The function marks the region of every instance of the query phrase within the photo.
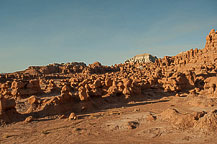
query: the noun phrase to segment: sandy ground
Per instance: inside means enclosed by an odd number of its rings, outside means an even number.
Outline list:
[[[156,120],[148,120],[147,116],[151,114],[156,116],[163,111],[169,108],[174,108],[183,113],[213,109],[216,107],[203,108],[190,106],[184,101],[188,98],[186,97],[181,97],[169,96],[158,99],[141,101],[132,101],[126,104],[111,104],[104,109],[87,113],[79,114],[77,120],[68,120],[68,118],[47,117],[39,119],[36,119],[29,123],[20,122],[8,125],[0,128],[0,143],[3,144],[30,144],[28,143],[37,144],[50,144],[85,143],[96,144],[106,143],[110,144],[112,143],[125,144],[140,143],[163,144],[167,143],[182,144],[188,143],[195,144],[201,143],[202,144],[207,143],[212,144],[216,143],[217,138],[216,138],[215,134],[205,134],[195,131],[178,129],[167,122],[162,121],[157,118]]]

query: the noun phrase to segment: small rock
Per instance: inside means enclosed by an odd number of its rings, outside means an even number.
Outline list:
[[[75,113],[71,113],[68,119],[69,120],[74,120],[78,119],[78,118]]]
[[[180,97],[180,94],[177,93],[175,96],[178,97]]]
[[[33,118],[34,117],[30,116],[26,118],[24,122],[27,123],[31,122],[32,120],[33,122]]]
[[[28,99],[28,103],[31,104],[37,103],[37,99],[36,96],[32,95],[34,96],[29,97]]]
[[[128,128],[130,129],[134,129],[138,127],[139,123],[135,121],[132,121],[128,122]]]
[[[138,108],[136,108],[132,111],[135,112],[139,112],[141,110]]]
[[[44,130],[40,132],[43,134],[46,135],[50,133],[48,130]]]
[[[156,120],[156,116],[151,115],[153,114],[148,114],[146,117],[147,122],[148,121],[152,121]]]

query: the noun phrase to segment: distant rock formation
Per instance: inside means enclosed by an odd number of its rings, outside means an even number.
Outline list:
[[[82,62],[71,62],[73,63],[69,63],[63,64],[65,63],[60,64],[54,63],[55,64],[50,64],[46,66],[31,66],[27,69],[26,69],[24,73],[27,74],[35,75],[44,74],[63,73],[61,74],[76,73],[77,73],[82,71],[85,66],[86,68],[86,64]]]
[[[125,63],[142,63],[155,62],[155,60],[158,58],[155,56],[153,56],[147,53],[142,54],[138,55],[137,55],[132,58],[125,61]]]

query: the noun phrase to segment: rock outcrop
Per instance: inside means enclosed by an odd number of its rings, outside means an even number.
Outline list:
[[[129,59],[124,62],[127,63],[142,63],[155,62],[156,59],[157,61],[157,57],[155,56],[150,55],[150,54],[145,53],[143,54],[134,56],[134,57]]]
[[[5,98],[4,96],[0,96],[0,125],[7,123],[13,122],[19,120],[21,117],[21,115],[17,112],[15,107],[16,105],[15,100],[13,99]]]

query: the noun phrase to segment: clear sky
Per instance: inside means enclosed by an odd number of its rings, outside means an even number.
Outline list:
[[[25,69],[31,65],[45,65],[56,62],[59,63],[65,62],[82,61],[88,64],[98,61],[105,65],[111,65],[117,63],[121,63],[137,54],[150,53],[158,57],[162,57],[166,55],[174,55],[192,48],[203,48],[205,44],[205,39],[210,30],[214,28],[217,29],[217,0],[0,0],[0,72],[11,72]]]

